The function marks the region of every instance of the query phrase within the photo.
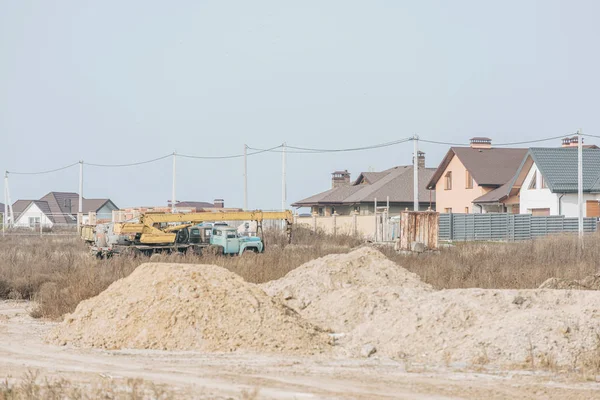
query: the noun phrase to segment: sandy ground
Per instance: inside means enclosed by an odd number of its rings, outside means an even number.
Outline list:
[[[118,381],[125,378],[140,378],[164,386],[175,393],[176,398],[241,398],[242,391],[259,388],[258,398],[275,399],[524,399],[532,398],[551,399],[585,399],[600,398],[600,383],[587,381],[578,376],[557,375],[544,372],[518,371],[486,371],[428,370],[425,366],[407,365],[387,359],[335,359],[320,357],[297,357],[248,354],[211,354],[195,352],[145,351],[113,351],[81,349],[51,345],[44,342],[43,338],[56,323],[32,319],[27,313],[30,302],[0,302],[0,379],[7,377],[17,378],[29,371],[39,371],[42,377],[63,378],[84,384],[110,380]]]

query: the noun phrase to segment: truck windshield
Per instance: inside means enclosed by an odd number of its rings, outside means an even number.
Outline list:
[[[227,238],[236,238],[236,232],[234,231],[228,231],[227,234]]]

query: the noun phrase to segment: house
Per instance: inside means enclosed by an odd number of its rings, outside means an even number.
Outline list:
[[[190,209],[195,212],[206,211],[216,209],[224,209],[224,199],[215,199],[213,203],[198,201],[178,201],[175,205],[177,209]],[[169,208],[171,205],[169,203]]]
[[[576,147],[563,147],[561,148],[531,148],[527,153],[512,181],[505,190],[504,196],[517,196],[520,200],[520,213],[544,216],[549,215],[562,215],[566,217],[578,217],[578,152]],[[600,149],[589,146],[582,150],[583,158],[583,172],[584,216],[591,217],[600,217]]]
[[[492,148],[492,140],[484,137],[475,137],[470,140],[470,147],[451,147],[428,183],[427,188],[436,192],[436,211],[446,213],[518,212],[518,199],[514,197],[505,197],[506,190],[525,156],[527,149],[517,148]]]
[[[407,208],[413,210],[413,165],[409,166],[397,166],[381,172],[362,172],[355,181],[351,183],[350,174],[347,170],[332,172],[331,189],[296,202],[291,205],[297,207],[310,207],[312,213],[322,216],[328,216],[334,213],[341,215],[350,215],[356,212],[360,215],[370,215],[374,213],[376,198],[378,207],[385,206],[389,197],[390,213],[398,213]],[[426,183],[430,181],[435,169],[431,168],[425,168],[425,160],[424,153],[419,152],[419,206],[421,210],[426,210],[430,207],[435,207],[435,193],[426,189]]]
[[[79,194],[70,192],[51,192],[38,200],[18,200],[13,205],[14,220],[14,225],[18,227],[33,227],[41,225],[46,227],[76,225],[79,205]],[[89,212],[95,212],[97,220],[112,220],[112,210],[118,210],[118,207],[109,199],[88,199],[82,198],[83,212],[83,224],[87,220]]]

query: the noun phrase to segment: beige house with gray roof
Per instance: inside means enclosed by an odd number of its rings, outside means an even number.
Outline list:
[[[332,188],[294,203],[291,206],[300,208],[307,207],[311,209],[311,213],[323,216],[329,216],[335,212],[339,215],[350,215],[356,212],[360,215],[370,215],[374,213],[376,200],[378,206],[385,206],[389,197],[390,213],[398,213],[407,208],[413,210],[413,165],[408,166],[398,166],[379,172],[362,172],[353,183],[350,179],[350,173],[346,171],[335,171],[332,175]],[[421,210],[426,210],[430,207],[435,210],[435,192],[425,188],[435,172],[435,168],[425,168],[424,161],[424,154],[420,154],[419,163],[419,205]]]

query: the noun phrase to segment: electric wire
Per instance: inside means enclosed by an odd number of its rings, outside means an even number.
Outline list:
[[[166,155],[152,159],[144,161],[124,164],[104,164],[90,163],[84,162],[85,165],[96,167],[116,167],[114,168],[123,167],[127,167],[141,165],[150,163],[154,162],[173,156],[173,153]]]
[[[585,137],[587,136],[588,137],[600,138],[600,136],[596,135],[586,134],[580,134]]]
[[[77,165],[80,162],[75,162],[75,163],[62,167],[50,170],[34,172],[23,172],[5,171],[10,174],[21,175],[38,175],[51,173],[56,172],[70,168]]]
[[[199,159],[231,159],[244,157],[244,154],[240,154],[224,156],[200,156],[181,154],[178,153],[175,155],[186,158]],[[254,149],[250,147],[246,147],[249,149],[256,150],[258,151],[246,154],[246,156],[251,156],[267,152],[274,151],[274,150],[282,147],[284,145],[280,145],[267,149]]]
[[[330,149],[293,146],[285,145],[285,150],[283,150],[284,144],[264,149],[247,146],[245,147],[253,152],[245,154],[237,154],[221,156],[202,156],[174,153],[169,154],[148,160],[138,162],[121,164],[106,164],[82,162],[83,164],[94,167],[118,168],[142,165],[159,161],[174,156],[195,159],[230,159],[241,158],[245,156],[252,156],[268,152],[304,154],[316,154],[345,152],[362,151],[387,147],[415,140],[413,137],[403,138],[403,139],[366,146],[350,148],[336,148]],[[550,137],[516,142],[498,143],[493,143],[494,147],[510,146],[536,143],[564,138],[564,135]],[[75,166],[81,162],[76,162],[65,166],[49,170],[32,172],[10,171],[5,171],[10,174],[21,175],[38,175],[47,174],[64,170]],[[418,138],[419,141],[425,143],[452,146],[465,146],[468,144],[462,143],[439,141]],[[581,136],[588,137],[600,138],[599,135],[585,134]],[[566,135],[576,135],[576,133]]]
[[[550,137],[542,139],[540,139],[524,141],[517,142],[507,143],[494,144],[494,146],[508,146],[515,145],[528,144],[542,142],[552,140],[561,139],[565,137],[565,135],[559,135],[561,136]]]
[[[338,152],[344,152],[359,151],[368,150],[390,146],[406,142],[412,140],[412,138],[406,138],[398,140],[384,143],[382,143],[370,146],[366,146],[354,148],[332,149],[327,149],[307,148],[303,147],[291,146],[286,145],[285,153],[306,154],[333,153]],[[248,147],[250,149],[265,152],[265,151],[281,153],[285,150],[263,149]],[[282,145],[277,147],[284,147]]]

